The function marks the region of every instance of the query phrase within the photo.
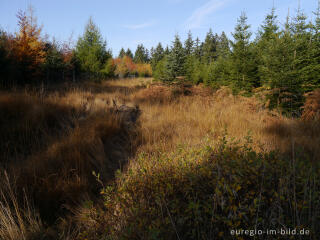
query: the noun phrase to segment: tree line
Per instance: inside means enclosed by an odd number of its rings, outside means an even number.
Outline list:
[[[5,87],[10,87],[18,85],[46,83],[47,84],[68,81],[75,81],[81,79],[88,79],[95,80],[105,78],[136,76],[148,77],[152,75],[152,71],[149,63],[149,55],[143,45],[139,45],[135,55],[128,51],[117,58],[113,58],[111,50],[107,48],[107,43],[103,38],[97,25],[93,21],[91,17],[87,23],[83,35],[79,37],[74,47],[71,43],[60,43],[54,40],[49,40],[47,36],[42,36],[42,27],[38,25],[31,6],[27,11],[19,11],[17,15],[19,31],[13,34],[0,29],[0,86]]]
[[[303,11],[299,8],[294,17],[287,16],[286,22],[280,27],[274,7],[266,16],[255,38],[251,41],[252,33],[244,11],[239,18],[232,34],[233,40],[228,39],[225,33],[217,34],[210,29],[202,43],[199,38],[193,39],[190,31],[186,40],[183,44],[180,37],[176,35],[170,49],[166,49],[159,43],[156,48],[151,49],[151,62],[154,78],[165,82],[186,81],[196,84],[203,83],[214,88],[222,86],[230,86],[234,92],[240,92],[248,94],[258,90],[268,90],[269,107],[279,107],[285,111],[299,114],[299,110],[303,102],[304,93],[308,92],[320,87],[320,4],[318,4],[313,21],[309,21]]]
[[[0,30],[0,82],[2,86],[43,82],[74,81],[78,79],[94,79],[135,76],[149,76],[153,75],[155,79],[169,83],[179,81],[186,81],[194,84],[203,83],[208,86],[215,88],[225,85],[230,86],[234,91],[249,94],[258,89],[269,91],[269,106],[285,109],[297,110],[303,104],[303,94],[319,87],[320,83],[320,2],[311,22],[299,7],[294,17],[288,15],[285,23],[280,24],[274,8],[267,14],[254,39],[244,11],[238,19],[232,35],[233,39],[229,39],[225,33],[217,34],[210,29],[203,42],[193,37],[190,31],[187,38],[183,43],[177,34],[171,46],[163,47],[161,43],[149,50],[140,43],[134,53],[129,49],[121,49],[119,55],[114,58],[98,28],[90,18],[85,28],[83,35],[79,37],[75,45],[59,43],[42,36],[41,31],[31,8],[27,12],[19,11],[17,15],[19,28],[18,33],[12,34]]]

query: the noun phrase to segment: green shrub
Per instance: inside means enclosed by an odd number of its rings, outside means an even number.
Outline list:
[[[164,57],[163,59],[158,62],[153,73],[153,78],[154,76],[155,80],[163,81],[165,81],[163,82],[168,81],[168,77],[166,69],[167,61],[167,57]]]
[[[108,60],[105,64],[102,70],[101,71],[101,72],[105,77],[110,78],[114,77],[115,75],[116,66],[115,65],[113,61],[113,59],[108,59]]]
[[[225,136],[219,144],[214,144],[209,141],[202,147],[189,149],[183,146],[179,147],[175,153],[159,153],[151,155],[141,154],[134,166],[118,176],[117,185],[113,187],[109,187],[103,191],[107,211],[106,234],[112,239],[235,239],[230,234],[230,229],[262,229],[299,228],[309,229],[312,234],[319,234],[320,224],[318,211],[320,206],[319,196],[320,182],[319,166],[314,164],[308,156],[297,149],[294,154],[285,155],[276,152],[258,153],[250,149],[251,137],[247,137],[247,144],[241,145],[235,141],[227,142]]]

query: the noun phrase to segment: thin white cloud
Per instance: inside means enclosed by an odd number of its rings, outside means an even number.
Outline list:
[[[168,0],[169,3],[174,4],[180,3],[185,0]]]
[[[227,0],[210,0],[210,1],[200,7],[194,11],[190,17],[187,20],[185,24],[185,27],[188,29],[201,28],[204,20],[205,20],[206,17],[226,4]]]
[[[155,21],[152,21],[148,22],[140,24],[125,25],[122,27],[124,27],[128,29],[134,30],[141,29],[153,26],[155,23]]]

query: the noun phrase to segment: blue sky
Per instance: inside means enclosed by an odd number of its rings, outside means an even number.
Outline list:
[[[254,34],[274,3],[280,22],[284,22],[289,8],[290,15],[294,15],[298,6],[298,0],[160,0],[56,0],[52,1],[38,0],[0,0],[0,28],[12,32],[17,30],[16,12],[20,9],[25,10],[30,4],[34,7],[38,22],[43,25],[43,32],[55,37],[58,41],[68,40],[72,36],[74,42],[83,32],[84,27],[90,16],[98,26],[103,36],[107,40],[108,48],[112,49],[114,55],[117,55],[121,47],[135,49],[140,42],[149,48],[161,42],[165,45],[170,44],[177,32],[184,41],[190,28],[194,37],[198,36],[202,41],[210,27],[217,33],[225,31],[229,37],[242,10],[246,12]],[[301,9],[311,18],[312,12],[316,9],[318,0],[300,0]]]

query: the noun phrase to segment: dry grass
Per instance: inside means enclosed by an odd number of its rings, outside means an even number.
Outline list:
[[[0,231],[9,234],[12,227],[24,228],[18,214],[11,215],[11,212],[29,212],[24,203],[26,198],[35,206],[45,224],[54,222],[80,204],[87,198],[94,198],[99,196],[101,186],[93,175],[93,171],[99,172],[101,180],[105,183],[113,179],[115,171],[123,166],[134,151],[133,142],[136,135],[134,125],[139,111],[134,108],[121,108],[100,98],[95,98],[92,93],[72,90],[61,96],[57,93],[52,93],[47,96],[40,97],[24,93],[2,93],[0,100],[0,119],[1,123],[0,146],[0,164],[8,173],[8,180],[16,191],[9,199],[14,204],[1,203],[1,217],[2,225]],[[3,193],[7,191],[4,186],[0,186],[0,191]],[[5,182],[4,175],[0,175],[1,182]],[[23,218],[28,226],[29,219]],[[12,225],[17,222],[17,226]]]
[[[308,93],[306,96],[306,101],[304,106],[303,109],[302,119],[307,120],[305,121],[310,121],[314,120],[318,121],[320,116],[320,89],[317,89],[312,92]]]
[[[216,139],[227,134],[227,138],[244,139],[250,134],[252,141],[252,148],[258,152],[276,150],[290,154],[298,148],[312,156],[313,160],[319,160],[320,154],[320,124],[282,117],[276,112],[269,112],[258,99],[232,95],[229,89],[223,88],[214,93],[201,86],[168,86],[152,83],[152,79],[125,79],[105,82],[100,84],[88,83],[53,91],[40,97],[23,93],[2,93],[0,97],[0,151],[1,161],[9,173],[10,182],[17,190],[15,197],[19,203],[24,201],[24,188],[43,220],[52,223],[66,212],[72,215],[72,224],[86,225],[86,221],[96,228],[96,217],[83,218],[84,215],[97,214],[95,208],[90,209],[81,207],[81,202],[95,198],[101,187],[91,171],[100,172],[103,184],[113,180],[115,170],[126,165],[128,158],[133,159],[127,168],[137,168],[135,152],[156,155],[161,152],[173,152],[178,145],[195,146],[203,143],[204,138]],[[10,240],[19,240],[18,234],[30,225],[30,221],[37,221],[36,215],[30,215],[30,219],[20,221],[16,213],[7,218],[7,209],[14,213],[15,205],[8,206],[1,203],[0,215],[0,234],[10,234]],[[142,115],[134,126],[129,123],[133,116],[123,116],[121,104],[134,108],[138,105]],[[64,239],[72,239],[75,233],[67,233],[71,223],[64,223],[68,227],[63,227]],[[19,211],[28,212],[26,208],[19,205]]]
[[[6,172],[1,176],[2,182],[2,188],[0,191],[0,239],[13,240],[21,239],[22,240],[26,240],[41,235],[44,228],[40,219],[36,211],[33,207],[29,202],[25,194],[24,197],[24,206],[21,206],[16,196],[16,193],[13,188],[14,187],[12,182],[10,182],[9,177]]]
[[[167,87],[161,86],[142,90],[132,96],[132,101],[138,103],[142,111],[141,121],[142,123],[142,134],[144,137],[144,143],[139,149],[150,153],[158,149],[168,151],[173,151],[178,144],[182,144],[195,145],[200,143],[206,135],[217,137],[223,135],[227,130],[227,135],[231,138],[244,139],[249,133],[253,140],[253,148],[257,151],[261,151],[261,145],[266,151],[277,150],[283,152],[287,152],[291,150],[293,143],[307,151],[313,152],[315,157],[319,157],[320,130],[318,125],[306,123],[298,119],[290,119],[265,109],[264,104],[255,98],[248,98],[240,96],[233,96],[228,89],[221,89],[213,94],[197,90],[190,89],[192,95],[186,96],[182,95],[174,96],[174,92]],[[161,89],[158,93],[154,93],[155,89]]]

